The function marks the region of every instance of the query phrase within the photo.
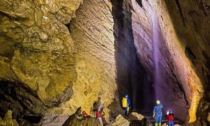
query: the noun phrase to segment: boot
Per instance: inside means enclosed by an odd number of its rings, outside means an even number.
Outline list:
[[[161,126],[161,123],[158,123],[158,126]]]
[[[158,123],[155,123],[155,126],[158,126]]]

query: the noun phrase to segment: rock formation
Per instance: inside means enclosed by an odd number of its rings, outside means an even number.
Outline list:
[[[204,126],[209,121],[203,122],[203,120],[207,120],[208,107],[208,95],[204,92],[209,92],[208,86],[209,84],[209,53],[206,51],[209,50],[209,38],[206,33],[209,32],[208,23],[209,18],[208,14],[209,10],[208,7],[209,3],[206,1],[190,1],[189,5],[185,2],[177,0],[172,1],[164,0],[159,1],[145,0],[133,0],[129,1],[123,0],[125,1],[112,1],[115,21],[115,30],[117,45],[121,45],[117,49],[121,51],[118,56],[118,64],[121,60],[120,54],[126,58],[130,56],[129,47],[123,49],[124,45],[131,45],[135,44],[135,47],[137,55],[140,63],[136,62],[135,68],[140,77],[133,75],[136,75],[131,66],[127,65],[126,70],[129,71],[127,75],[120,73],[118,75],[119,79],[124,79],[124,86],[128,88],[135,95],[135,90],[140,91],[139,86],[144,87],[143,92],[140,97],[143,97],[143,102],[140,103],[141,99],[139,99],[139,104],[145,104],[149,107],[152,103],[145,98],[156,101],[152,99],[160,99],[165,106],[165,110],[172,109],[177,117],[178,120],[185,122],[193,122],[197,119],[203,118],[202,121]],[[143,112],[150,109],[143,107],[146,105],[136,106],[137,102],[133,100],[135,107],[135,109]],[[125,61],[122,65],[128,64],[133,61],[131,60],[122,60]],[[133,83],[129,86],[126,86],[126,83]],[[147,96],[150,93],[155,97]],[[151,85],[155,89],[151,90]],[[117,68],[122,68],[124,67],[117,66]],[[200,26],[198,22],[203,23]],[[121,71],[121,69],[117,69],[117,71]],[[145,69],[139,69],[143,67]],[[136,83],[135,80],[139,80]],[[200,113],[206,113],[204,114],[198,114]]]
[[[1,119],[0,117],[0,125],[3,126],[19,126],[16,120],[13,119],[12,115],[12,111],[10,110],[8,110],[4,118],[5,119]]]
[[[104,108],[105,113],[109,112],[107,106],[112,103],[115,96],[116,87],[115,76],[115,59],[114,54],[115,50],[114,46],[113,23],[113,18],[109,9],[107,5],[104,1],[98,0],[85,0],[76,13],[77,17],[73,19],[69,27],[70,28],[70,32],[74,41],[76,53],[75,54],[76,65],[77,79],[73,87],[74,93],[75,94],[69,104],[76,104],[83,107],[83,109],[90,113],[90,108],[100,95]],[[108,114],[105,115],[108,117]]]
[[[185,2],[177,0],[171,1],[142,1],[142,8],[136,2],[132,2],[134,10],[132,14],[134,39],[140,61],[148,71],[153,65],[153,70],[158,68],[154,68],[155,58],[151,61],[147,59],[152,59],[153,55],[158,56],[158,62],[160,78],[165,78],[160,80],[161,84],[157,84],[157,93],[161,94],[160,99],[165,102],[168,109],[171,107],[176,113],[177,117],[185,121],[186,114],[189,112],[189,122],[194,122],[196,119],[196,115],[197,109],[204,92],[203,88],[207,87],[209,79],[207,78],[209,71],[208,65],[209,59],[209,54],[207,51],[210,47],[208,43],[209,39],[207,33],[209,30],[208,24],[209,16],[207,15],[208,9],[203,6],[207,5],[206,1],[201,1],[193,2],[195,1]],[[156,46],[158,51],[154,53]],[[154,32],[158,32],[156,37]],[[158,42],[154,39],[160,40]],[[151,74],[151,71],[147,72]],[[188,110],[187,106],[189,106],[189,110]],[[199,26],[200,22],[202,25]]]
[[[1,58],[1,68],[3,68],[1,74],[1,78],[9,81],[13,81],[21,83],[26,86],[33,90],[38,96],[41,101],[47,106],[52,106],[60,103],[64,101],[72,95],[72,84],[76,78],[75,65],[75,60],[73,54],[73,41],[68,30],[65,24],[69,23],[71,19],[75,14],[76,9],[79,7],[81,1],[75,1],[74,4],[70,2],[74,0],[50,1],[41,0],[37,1],[32,0],[30,1],[23,1],[19,0],[15,1],[11,1],[3,0],[1,2],[1,6],[0,10],[1,14]]]
[[[113,30],[113,19],[111,15],[111,3],[108,1],[85,1],[77,12],[76,11],[83,0],[58,0],[49,1],[45,0],[15,1],[10,1],[4,0],[0,2],[0,34],[1,32],[0,41],[0,64],[1,68],[0,77],[2,81],[1,90],[4,97],[1,101],[1,109],[7,110],[9,106],[14,105],[14,113],[18,118],[27,117],[23,118],[30,121],[36,116],[38,122],[44,115],[59,114],[73,114],[78,107],[82,106],[86,111],[91,112],[91,108],[93,103],[99,95],[101,97],[105,107],[109,105],[113,100],[116,88],[115,77],[114,43]],[[109,113],[109,109],[105,109],[105,113]],[[5,115],[5,111],[2,111],[1,115]],[[77,16],[76,20],[71,20]],[[94,11],[98,9],[99,11]]]
[[[52,123],[60,125],[70,116],[68,120],[80,124],[71,116],[80,107],[88,113],[94,116],[91,108],[95,100],[100,96],[104,106],[105,117],[106,124],[113,120],[122,112],[120,105],[120,100],[127,92],[132,100],[132,110],[143,114],[147,117],[151,116],[152,109],[156,99],[159,99],[164,105],[164,112],[169,109],[173,110],[178,121],[186,123],[193,122],[197,125],[209,125],[210,99],[210,52],[209,22],[210,2],[207,0],[191,0],[187,1],[175,0],[66,0],[0,0],[0,69],[0,116],[4,116],[8,110],[13,110],[13,117],[22,125],[52,125]]]

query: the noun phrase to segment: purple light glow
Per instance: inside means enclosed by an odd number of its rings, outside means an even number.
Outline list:
[[[152,13],[152,22],[153,26],[152,24],[153,36],[153,48],[154,64],[155,69],[154,76],[154,80],[155,94],[155,98],[160,100],[161,98],[160,94],[162,93],[158,92],[159,91],[158,88],[160,88],[161,82],[160,70],[159,65],[160,52],[159,51],[160,40],[159,35],[160,37],[160,32],[159,28],[160,30],[158,19],[156,14],[154,10]]]

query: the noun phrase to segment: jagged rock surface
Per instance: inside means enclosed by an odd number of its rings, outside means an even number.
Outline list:
[[[113,5],[113,13],[115,21],[116,47],[117,70],[118,82],[120,82],[120,93],[121,95],[125,86],[127,90],[135,94],[141,90],[138,86],[144,87],[142,93],[143,99],[133,98],[132,97],[134,108],[147,111],[149,106],[156,103],[150,101],[154,101],[151,96],[146,96],[150,93],[163,102],[164,106],[164,112],[169,109],[173,109],[177,118],[182,121],[187,122],[192,122],[196,120],[196,114],[198,114],[198,119],[202,118],[208,122],[207,118],[209,107],[203,107],[207,106],[209,94],[209,53],[206,51],[209,50],[209,36],[206,35],[209,33],[208,22],[209,18],[208,14],[209,10],[209,4],[206,0],[196,1],[190,1],[189,7],[187,2],[176,0],[172,1],[166,0],[156,1],[148,0],[124,0],[122,1],[112,1]],[[160,83],[156,86],[155,73],[157,65],[159,68],[159,78],[161,78]],[[136,52],[140,63],[133,65],[130,61],[133,62],[132,58],[127,56],[135,55]],[[133,44],[134,40],[136,51],[131,52],[129,49]],[[142,70],[138,71],[137,69],[142,68],[136,66],[143,66],[146,72],[142,75]],[[142,101],[142,104],[146,104],[147,108],[142,105],[137,106],[138,101]],[[136,72],[132,72],[132,68],[136,68]],[[136,83],[135,85],[135,79],[142,84]],[[127,83],[132,83],[132,86],[127,85]],[[154,91],[148,87],[154,87]],[[198,104],[204,100],[204,104]],[[128,48],[123,48],[125,44]],[[134,74],[138,73],[139,77]],[[202,22],[201,26],[198,25]],[[120,71],[127,71],[128,72],[122,72]],[[121,68],[127,68],[125,69],[119,69]]]
[[[109,9],[105,1],[97,0],[85,0],[76,13],[77,17],[71,22],[70,26],[70,30],[72,37],[75,42],[76,58],[76,65],[77,79],[73,87],[74,93],[72,100],[68,103],[69,105],[73,104],[77,104],[78,108],[80,105],[86,112],[91,113],[91,108],[94,102],[100,95],[104,108],[105,116],[108,121],[109,111],[107,108],[113,101],[116,94],[115,93],[117,89],[115,79],[116,75],[115,74],[116,67],[115,66],[115,54],[113,28],[113,18]]]
[[[124,0],[120,1],[112,1],[113,7],[114,28],[115,40],[115,47],[116,49],[115,56],[117,67],[116,79],[118,87],[119,96],[120,100],[126,93],[129,94],[130,99],[132,99],[131,102],[132,110],[135,111],[140,111],[140,109],[144,111],[145,112],[152,110],[154,98],[154,93],[152,85],[150,83],[152,82],[148,80],[148,77],[143,66],[139,61],[138,57],[137,56],[136,49],[134,44],[134,40],[132,30],[131,9],[130,0]]]
[[[154,104],[155,99],[154,95],[161,94],[158,97],[164,105],[165,111],[171,107],[178,119],[185,122],[189,121],[192,122],[196,120],[196,111],[199,110],[197,114],[200,122],[196,122],[195,125],[209,125],[209,114],[210,106],[209,101],[210,97],[209,93],[210,89],[210,64],[209,23],[210,4],[208,0],[185,1],[175,0],[130,0],[112,1],[112,6],[108,0],[84,0],[84,3],[80,6],[82,0],[32,0],[24,1],[0,0],[0,6],[0,79],[2,79],[0,93],[1,97],[0,106],[3,111],[0,112],[2,117],[8,109],[12,109],[17,118],[24,118],[29,121],[34,119],[38,121],[46,114],[73,114],[77,108],[81,106],[84,110],[93,115],[91,108],[94,101],[100,96],[105,108],[105,118],[108,123],[109,114],[117,115],[121,110],[114,112],[110,112],[112,102],[115,102],[114,97],[118,93],[120,100],[125,93],[128,93],[132,100],[132,109],[136,111],[148,113]],[[155,88],[155,64],[160,67],[160,73],[161,83]],[[63,118],[54,123],[62,124]],[[155,49],[157,40],[159,40],[159,47]],[[116,81],[118,85],[118,91],[116,94]],[[111,14],[111,9],[113,5],[113,18]],[[23,113],[23,117],[19,116]]]
[[[16,0],[17,1],[7,0],[1,0],[0,14],[1,18],[0,25],[1,29],[0,30],[1,35],[0,38],[1,49],[0,47],[1,56],[0,65],[2,69],[0,73],[0,78],[10,81],[14,81],[19,82],[28,87],[32,89],[38,96],[43,103],[48,106],[52,106],[61,102],[64,101],[71,96],[73,92],[71,88],[73,83],[76,78],[75,66],[75,62],[73,54],[73,41],[68,30],[65,24],[69,23],[79,5],[81,1],[70,0],[66,0],[56,1],[57,0],[49,1],[42,0],[36,1],[32,0],[28,1]]]
[[[105,107],[109,105],[114,97],[116,88],[115,77],[114,44],[112,15],[110,10],[112,5],[107,1],[92,1],[86,0],[77,12],[77,18],[72,22],[70,27],[66,27],[72,19],[76,17],[76,11],[83,0],[55,0],[51,1],[43,0],[33,1],[35,0],[25,1],[18,0],[14,1],[2,0],[0,10],[0,58],[0,78],[4,80],[2,83],[9,85],[8,88],[14,88],[14,90],[2,88],[2,95],[6,96],[4,100],[9,99],[10,102],[1,101],[2,108],[7,109],[9,104],[13,103],[17,109],[16,114],[25,113],[21,110],[28,109],[27,114],[33,113],[36,115],[42,115],[55,113],[60,114],[64,113],[71,114],[79,107],[82,106],[89,113],[93,103],[100,95]],[[11,91],[18,96],[11,96]],[[109,113],[109,109],[105,109],[105,113]],[[18,101],[22,99],[23,104]],[[95,11],[100,9],[100,13]],[[69,99],[71,101],[65,102]],[[73,37],[72,40],[71,33]]]
[[[13,107],[17,118],[21,118],[26,117],[28,122],[37,117],[36,123],[45,116],[50,119],[51,115],[66,114],[70,115],[74,113],[77,108],[81,106],[89,113],[92,113],[91,108],[95,100],[100,96],[104,106],[107,119],[109,115],[109,111],[106,107],[113,102],[116,89],[115,76],[114,43],[113,28],[113,19],[111,13],[111,3],[106,0],[102,1],[98,0],[94,1],[89,0],[85,0],[81,7],[82,0],[54,0],[50,1],[46,0],[35,0],[23,1],[19,0],[15,1],[2,0],[0,3],[0,58],[0,77],[3,81],[1,87],[1,94],[4,98],[1,101],[1,109],[7,110],[9,105]],[[3,87],[7,84],[8,89]],[[65,120],[61,119],[58,124]],[[4,110],[1,114],[5,114]]]
[[[183,51],[188,59],[191,63],[191,66],[196,73],[196,74],[202,82],[204,91],[203,93],[203,97],[200,102],[198,107],[198,111],[197,115],[199,116],[198,119],[201,123],[196,125],[210,125],[210,121],[206,118],[208,118],[208,114],[210,111],[209,101],[210,97],[209,93],[210,91],[210,52],[209,54],[210,46],[210,38],[209,34],[210,30],[210,2],[207,0],[202,0],[194,1],[192,0],[187,2],[178,0],[174,0],[172,1],[166,1],[166,6],[170,15],[172,23],[174,24],[174,29],[179,40],[182,46]]]
[[[88,118],[78,119],[73,115],[74,116],[69,117],[62,126],[100,126],[100,124],[97,118],[93,118],[93,117]]]
[[[6,113],[4,118],[2,120],[0,117],[0,126],[19,126],[19,125],[16,120],[12,118],[12,111],[10,110],[8,110],[7,113]]]
[[[130,122],[121,115],[118,115],[113,123],[107,126],[129,126]]]
[[[189,115],[189,121],[192,122],[196,120],[196,115],[197,109],[204,92],[203,87],[208,84],[208,80],[205,76],[209,75],[201,75],[201,73],[210,73],[205,62],[208,62],[208,55],[205,50],[209,50],[209,44],[206,44],[209,40],[206,34],[209,30],[207,28],[203,28],[208,24],[209,17],[205,16],[204,10],[199,6],[202,6],[197,3],[192,1],[188,2],[170,1],[148,1],[142,0],[142,6],[139,6],[137,2],[133,1],[132,4],[133,9],[132,13],[133,25],[133,30],[135,45],[137,49],[138,56],[140,61],[146,69],[150,76],[154,76],[151,78],[155,78],[154,73],[152,72],[156,70],[155,66],[155,62],[157,62],[159,69],[159,78],[162,78],[157,86],[153,85],[155,86],[157,95],[165,105],[166,110],[171,108],[175,113],[179,119],[184,121],[188,121],[187,115]],[[196,32],[195,28],[195,24],[198,27],[199,17],[193,19],[190,15],[191,10],[193,10],[192,16],[194,12],[201,16],[204,20],[201,21],[205,24],[200,26]],[[184,11],[183,13],[180,9],[181,5]],[[205,39],[200,39],[202,35]],[[206,58],[203,58],[203,55],[206,55]],[[188,22],[185,22],[187,17]],[[199,29],[201,31],[199,34]],[[199,72],[203,70],[203,72]]]

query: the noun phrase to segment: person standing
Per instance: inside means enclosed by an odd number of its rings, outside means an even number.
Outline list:
[[[99,98],[98,96],[97,106],[96,117],[99,121],[101,125],[102,126],[103,126],[103,122],[101,116],[101,114],[103,110],[103,106],[101,100],[100,96]]]
[[[174,126],[174,115],[172,111],[168,111],[166,114],[167,114],[168,124],[168,126]]]
[[[162,110],[163,106],[158,99],[156,102],[156,106],[154,106],[153,113],[153,118],[155,118],[155,126],[161,126],[162,118]]]
[[[124,110],[124,115],[127,116],[129,112],[131,103],[129,97],[127,93],[123,98],[122,101],[122,106]]]

